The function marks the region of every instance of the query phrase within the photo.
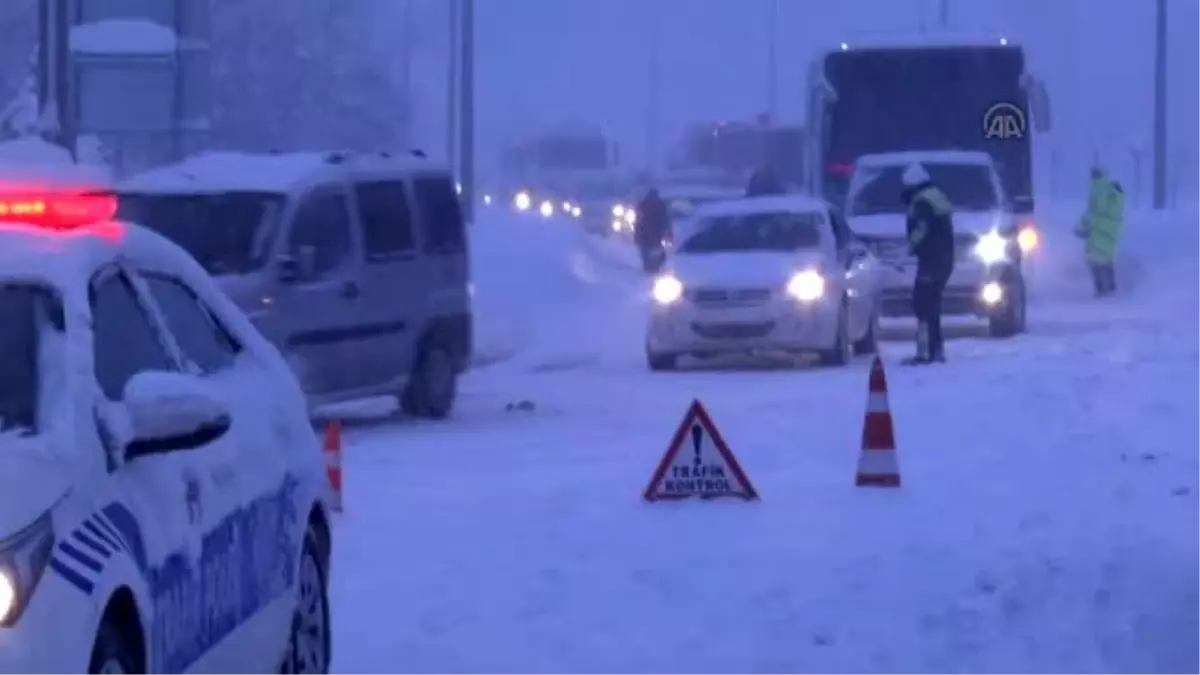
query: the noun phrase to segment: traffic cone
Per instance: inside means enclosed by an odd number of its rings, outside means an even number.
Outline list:
[[[890,410],[885,372],[881,359],[876,356],[871,367],[868,400],[864,423],[862,447],[856,478],[856,486],[900,487],[900,476],[896,453],[894,430]]]
[[[339,420],[332,420],[327,422],[323,436],[323,454],[328,478],[331,489],[331,507],[338,512],[342,512],[342,480],[341,451],[342,447],[341,438],[341,425]]]

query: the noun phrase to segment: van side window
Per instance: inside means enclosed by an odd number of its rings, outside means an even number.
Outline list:
[[[192,290],[177,280],[153,273],[146,273],[142,275],[146,282],[149,293],[161,312],[184,357],[195,365],[202,375],[212,374],[232,366],[242,346],[218,321]]]
[[[411,212],[407,197],[406,186],[403,181],[383,181],[361,182],[354,185],[363,231],[364,249],[368,261],[385,259],[395,254],[413,250],[415,246]]]
[[[322,189],[309,194],[297,209],[291,229],[289,247],[290,254],[300,259],[308,255],[312,256],[312,277],[317,278],[327,275],[347,262],[352,252],[351,226],[348,211],[348,200],[342,192],[330,189]],[[312,251],[306,255],[305,249]]]
[[[160,340],[158,331],[141,305],[133,288],[123,274],[114,274],[102,279],[92,286],[92,295],[94,369],[97,382],[107,398],[113,401],[123,400],[124,388],[133,376],[144,371],[175,371],[176,366]]]
[[[426,253],[458,253],[466,250],[466,237],[461,208],[454,186],[448,178],[427,176],[415,178],[413,184],[415,198],[421,211],[424,236],[423,249]]]

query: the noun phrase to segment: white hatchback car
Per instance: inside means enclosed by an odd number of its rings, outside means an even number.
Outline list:
[[[868,250],[851,236],[837,209],[822,201],[798,194],[749,198],[705,205],[676,230],[676,242],[662,274],[653,281],[653,305],[645,345],[648,366],[654,370],[675,369],[680,356],[708,357],[722,354],[778,352],[817,353],[824,364],[844,365],[853,353],[873,353],[879,313],[878,264]]]
[[[0,371],[0,670],[8,672],[209,672],[328,671],[331,654],[327,589],[331,544],[328,483],[301,389],[286,363],[191,257],[162,237],[135,225],[112,220],[117,204],[111,196],[82,193],[18,193],[0,188],[0,343],[6,355]]]

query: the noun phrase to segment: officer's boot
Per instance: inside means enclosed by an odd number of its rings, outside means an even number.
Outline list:
[[[942,331],[940,316],[934,316],[930,321],[929,326],[930,358],[931,362],[942,363],[946,362],[944,339]]]
[[[930,330],[928,321],[921,320],[918,324],[916,335],[916,354],[912,357],[903,360],[902,365],[925,365],[932,362],[930,350]]]

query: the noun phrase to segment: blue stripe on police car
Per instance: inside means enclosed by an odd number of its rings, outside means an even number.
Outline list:
[[[94,513],[64,538],[55,548],[48,567],[66,581],[77,588],[86,595],[92,595],[96,581],[104,571],[107,562],[117,550],[125,547],[118,540],[103,531],[112,528],[101,513]]]

